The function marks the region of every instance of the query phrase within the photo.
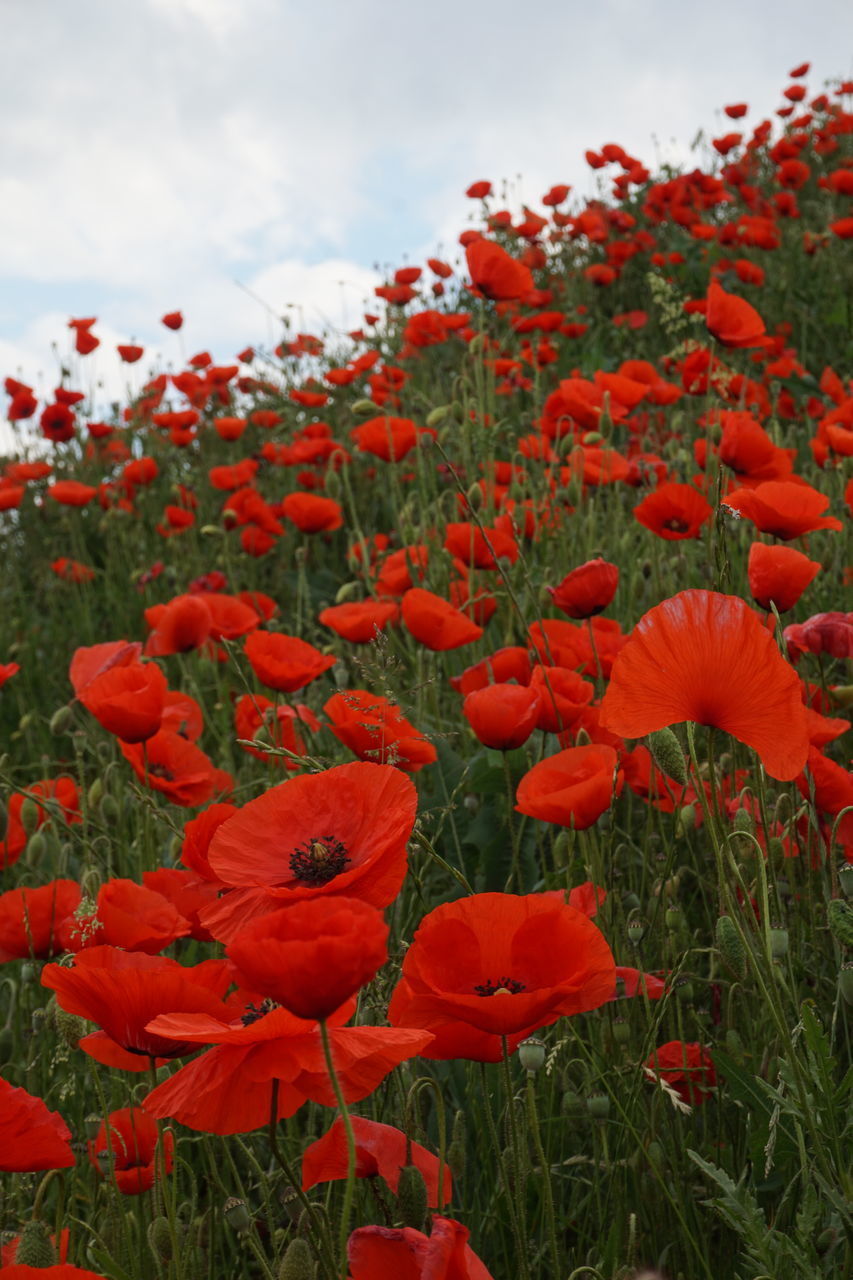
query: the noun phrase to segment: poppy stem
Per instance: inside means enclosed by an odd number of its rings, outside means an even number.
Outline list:
[[[510,873],[506,883],[504,891],[509,892],[514,880],[517,893],[523,893],[523,888],[520,861],[520,845],[519,832],[514,817],[515,790],[508,758],[507,752],[502,750],[501,755],[506,788],[507,804],[507,823],[509,831],[512,851],[512,859]]]
[[[553,1273],[555,1277],[561,1275],[561,1265],[557,1241],[554,1203],[551,1182],[551,1168],[545,1153],[541,1137],[532,1072],[528,1072],[526,1089],[527,1093],[528,1114],[533,1142],[540,1168],[542,1183],[542,1192],[550,1252],[551,1250]]]
[[[513,1192],[517,1198],[517,1203],[520,1207],[524,1202],[524,1192],[527,1169],[527,1152],[523,1153],[518,1130],[515,1100],[507,1037],[501,1036],[502,1051],[502,1065],[506,1098],[506,1103],[513,1169]],[[528,1270],[528,1253],[527,1224],[523,1210],[517,1213],[520,1259],[524,1269]]]
[[[519,1224],[518,1207],[513,1198],[513,1185],[508,1172],[506,1156],[503,1151],[490,1105],[490,1094],[485,1064],[481,1062],[482,1082],[482,1095],[487,1126],[492,1143],[506,1201],[508,1214],[516,1248],[518,1269],[520,1280],[531,1280],[524,1237]]]
[[[347,1257],[347,1245],[355,1184],[356,1156],[356,1147],[354,1134],[348,1109],[334,1065],[331,1049],[331,1043],[326,1020],[320,1019],[319,1024],[320,1034],[328,1073],[332,1084],[346,1134],[348,1158],[347,1175],[340,1226],[340,1252],[342,1280],[346,1280],[348,1268]]]
[[[268,1138],[274,1159],[282,1170],[307,1215],[311,1225],[311,1242],[316,1252],[323,1274],[331,1279],[335,1274],[334,1260],[324,1223],[317,1213],[314,1205],[302,1189],[301,1180],[281,1151],[278,1140],[278,1107],[279,1079],[273,1077]]]

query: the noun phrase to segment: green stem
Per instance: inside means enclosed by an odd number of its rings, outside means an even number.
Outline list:
[[[346,1280],[348,1268],[347,1259],[347,1245],[355,1184],[356,1150],[354,1134],[348,1109],[334,1065],[328,1028],[326,1020],[319,1020],[319,1027],[326,1065],[344,1126],[346,1135],[348,1158],[348,1166],[340,1228],[340,1263],[342,1280]]]
[[[542,1191],[549,1243],[552,1259],[553,1274],[556,1278],[561,1274],[559,1253],[557,1241],[555,1215],[550,1166],[545,1153],[541,1137],[532,1074],[528,1072],[527,1085],[527,1094],[528,1114],[533,1142],[542,1175]]]

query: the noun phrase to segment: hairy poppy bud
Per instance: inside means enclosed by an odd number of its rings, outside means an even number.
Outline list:
[[[154,1257],[164,1262],[170,1261],[173,1256],[173,1248],[171,1231],[167,1217],[159,1215],[150,1222],[147,1231],[148,1244]]]
[[[430,411],[425,420],[425,424],[428,428],[433,429],[439,427],[446,419],[450,412],[450,406],[447,405],[437,406],[437,407]]]
[[[461,1109],[455,1113],[450,1146],[448,1150],[447,1161],[454,1179],[459,1179],[464,1175],[466,1160],[465,1137],[465,1114]]]
[[[829,927],[834,937],[846,947],[853,947],[853,910],[841,899],[832,899],[828,905],[827,910],[827,916]]]
[[[789,945],[789,935],[787,930],[781,927],[776,926],[772,926],[769,932],[770,948],[772,957],[777,960],[781,959],[788,953]]]
[[[376,411],[376,403],[372,400],[366,398],[362,398],[352,403],[350,409],[353,414],[360,415],[373,415]]]
[[[669,778],[682,786],[687,785],[688,777],[683,752],[677,737],[671,728],[666,727],[655,731],[648,735],[649,749],[658,768]]]
[[[746,965],[747,957],[746,950],[736,926],[730,916],[724,915],[717,920],[716,929],[716,939],[717,947],[723,960],[735,976],[742,980],[746,974]]]
[[[842,967],[839,974],[839,986],[843,998],[848,1005],[853,1006],[853,962],[847,962]]]
[[[27,836],[32,836],[38,826],[39,816],[39,807],[36,801],[30,796],[26,796],[23,801],[20,812],[20,822]]]
[[[27,844],[26,853],[26,858],[27,864],[31,867],[37,866],[47,850],[47,842],[45,837],[42,833],[37,831],[30,838]]]
[[[397,1192],[398,1209],[404,1225],[418,1230],[422,1229],[426,1215],[428,1198],[425,1180],[420,1170],[414,1165],[408,1165],[401,1168]]]
[[[19,1243],[15,1255],[15,1263],[19,1266],[27,1266],[40,1269],[55,1266],[56,1256],[48,1227],[38,1220],[25,1223],[22,1229]]]
[[[297,1236],[290,1243],[283,1257],[278,1273],[278,1280],[313,1280],[315,1273],[314,1259],[307,1241]]]
[[[71,728],[74,718],[72,709],[68,704],[57,709],[51,718],[49,727],[52,734],[56,736],[64,734]]]

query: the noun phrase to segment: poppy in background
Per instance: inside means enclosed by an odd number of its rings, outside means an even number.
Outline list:
[[[580,830],[590,827],[622,791],[623,776],[614,747],[595,743],[566,749],[542,760],[524,775],[518,785],[515,809],[528,816]]]
[[[603,612],[614,599],[619,579],[619,567],[599,557],[580,566],[569,573],[556,588],[547,587],[555,606],[573,619],[585,619]]]
[[[282,692],[292,693],[305,687],[336,664],[335,655],[324,655],[313,646],[297,637],[275,632],[256,631],[247,637],[245,644],[245,653],[257,678],[267,687]]]
[[[438,1209],[439,1159],[396,1127],[353,1115],[351,1121],[356,1144],[356,1177],[382,1177],[392,1192],[396,1194],[402,1168],[412,1163],[423,1176],[427,1191],[427,1205]],[[305,1149],[302,1160],[302,1190],[307,1191],[320,1183],[345,1179],[348,1172],[348,1157],[346,1135],[343,1120],[338,1116],[327,1132]],[[446,1164],[443,1171],[442,1206],[450,1200],[452,1192],[452,1173]]]
[[[728,493],[723,500],[724,506],[752,522],[760,532],[768,533],[785,541],[790,541],[806,533],[822,529],[839,531],[844,527],[838,518],[823,515],[830,502],[829,497],[805,483],[794,480],[766,481],[753,489],[740,488]]]
[[[491,300],[518,300],[533,290],[534,282],[530,269],[511,256],[495,242],[481,238],[466,245],[466,260],[473,288]]]
[[[688,721],[724,730],[757,752],[767,773],[780,780],[793,780],[802,769],[808,752],[808,734],[799,678],[781,655],[759,616],[737,597],[701,590],[688,590],[662,602],[642,617],[616,659],[600,711],[603,727],[626,738],[639,738],[658,729]]]
[[[468,694],[464,700],[462,710],[476,737],[484,746],[502,751],[517,749],[526,742],[537,725],[540,703],[537,691],[531,687],[507,683],[489,685]]]
[[[748,562],[748,576],[750,593],[758,606],[769,611],[773,603],[780,614],[792,609],[809,585],[820,571],[822,565],[793,548],[784,546],[770,546],[754,541],[750,548]]]
[[[94,1139],[87,1144],[89,1161],[103,1177],[111,1177],[122,1195],[137,1195],[152,1189],[157,1176],[172,1171],[174,1147],[174,1134],[168,1129],[164,1131],[162,1152],[155,1164],[158,1133],[156,1121],[141,1107],[123,1108],[110,1112],[106,1122],[102,1121]]]
[[[766,333],[764,321],[752,305],[735,295],[727,292],[713,279],[708,286],[705,317],[708,330],[722,345],[732,348],[746,348],[760,345]]]
[[[437,759],[436,749],[403,714],[401,708],[381,695],[372,694],[365,690],[349,689],[332,696],[323,707],[333,734],[362,760],[391,765],[410,773],[416,772]]]
[[[668,541],[698,538],[702,527],[713,513],[713,508],[700,492],[690,485],[672,482],[664,482],[646,496],[633,510],[634,518],[642,525],[661,538]]]
[[[686,1043],[676,1039],[666,1043],[655,1050],[645,1064],[646,1074],[653,1078],[660,1078],[676,1092],[683,1102],[693,1106],[700,1106],[707,1102],[711,1092],[716,1084],[716,1075],[711,1055],[698,1042]]]
[[[77,883],[68,879],[59,879],[38,888],[16,888],[0,894],[0,963],[23,958],[45,959],[62,948],[59,942],[59,933],[64,921],[74,913],[81,900],[81,889]]]
[[[483,635],[483,629],[450,603],[430,591],[420,588],[411,588],[402,596],[401,609],[403,622],[413,637],[427,648],[434,651],[451,650],[469,644]]]
[[[396,621],[399,615],[399,607],[392,601],[380,601],[369,599],[361,602],[349,602],[328,607],[320,612],[317,619],[321,624],[329,628],[342,638],[352,643],[367,643],[375,639],[377,632],[383,630],[391,623]]]

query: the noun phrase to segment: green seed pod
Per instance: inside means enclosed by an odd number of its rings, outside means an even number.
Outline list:
[[[235,1232],[242,1233],[248,1231],[251,1227],[251,1220],[245,1200],[236,1197],[229,1197],[224,1203],[222,1211],[226,1222]]]
[[[537,1073],[544,1064],[546,1055],[546,1047],[544,1042],[534,1037],[531,1037],[522,1042],[518,1048],[519,1060],[522,1067],[530,1076]]]
[[[656,1141],[651,1141],[646,1148],[646,1155],[649,1162],[655,1169],[660,1169],[664,1163],[664,1150],[660,1143]]]
[[[827,916],[829,927],[834,937],[844,946],[853,948],[853,909],[843,899],[834,899],[829,902],[827,909]]]
[[[31,796],[27,795],[23,801],[20,812],[20,821],[26,835],[31,837],[36,830],[38,825],[40,813],[38,804]]]
[[[607,1119],[610,1113],[611,1104],[609,1094],[598,1092],[588,1096],[586,1100],[586,1106],[588,1114],[593,1118],[597,1120],[603,1121]]]
[[[687,979],[681,979],[676,982],[674,987],[676,998],[682,1003],[688,1004],[692,1003],[694,996],[694,990],[693,983]]]
[[[840,868],[838,877],[840,886],[845,897],[849,897],[853,896],[853,863],[846,863]]]
[[[645,935],[647,927],[646,921],[638,916],[628,921],[626,929],[629,942],[634,946],[639,946]]]
[[[283,1257],[278,1272],[278,1280],[314,1280],[316,1272],[314,1260],[309,1245],[305,1239],[297,1237],[291,1240]]]
[[[647,740],[650,752],[659,769],[669,778],[682,786],[686,785],[688,777],[683,751],[677,737],[671,728],[666,727],[649,734]]]
[[[49,1228],[42,1222],[36,1220],[24,1223],[15,1257],[15,1264],[41,1269],[56,1265],[56,1254],[50,1238]]]
[[[778,926],[771,926],[769,933],[770,949],[773,959],[781,959],[788,954],[789,946],[789,935],[787,930]]]
[[[88,1140],[94,1141],[97,1136],[101,1123],[101,1116],[96,1113],[89,1113],[84,1120],[85,1133]]]
[[[69,731],[74,722],[74,713],[70,706],[66,705],[57,709],[51,718],[49,726],[51,734],[59,736]]]
[[[747,953],[739,932],[730,916],[725,915],[718,918],[716,926],[716,945],[722,959],[737,979],[741,980],[746,976],[747,962]]]
[[[150,1223],[147,1230],[147,1236],[149,1247],[154,1257],[164,1262],[169,1262],[173,1256],[173,1244],[168,1219],[161,1215],[154,1218]]]
[[[413,1165],[408,1165],[401,1168],[397,1192],[397,1198],[399,1214],[404,1225],[418,1230],[422,1230],[427,1210],[427,1191],[423,1173]]]
[[[674,932],[680,931],[684,923],[683,913],[680,907],[677,903],[670,903],[667,907],[664,913],[664,920],[667,928]]]
[[[623,1045],[627,1044],[630,1040],[631,1036],[631,1030],[630,1025],[626,1019],[622,1018],[615,1018],[612,1027],[613,1040],[616,1044]]]

